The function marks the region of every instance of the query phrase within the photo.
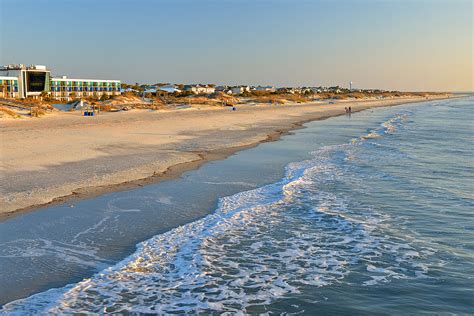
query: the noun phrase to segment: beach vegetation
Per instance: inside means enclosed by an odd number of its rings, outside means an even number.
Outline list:
[[[6,117],[15,118],[21,118],[21,116],[16,112],[10,109],[3,106],[0,106],[0,118]]]
[[[302,103],[311,101],[306,95],[302,94],[294,94],[283,91],[278,92],[264,91],[254,91],[245,93],[245,97],[248,97],[252,102],[261,103],[279,104],[292,103]]]
[[[46,112],[42,107],[38,106],[33,106],[35,107],[31,107],[30,111],[30,115],[33,117],[38,117],[42,116],[46,114]]]
[[[113,105],[106,104],[104,105],[105,104],[101,104],[99,105],[98,106],[98,107],[100,111],[109,112],[113,110],[115,109],[111,106]]]
[[[109,99],[109,96],[105,93],[101,95],[99,99],[100,101],[104,101]]]
[[[85,100],[90,103],[92,103],[98,101],[99,99],[97,95],[98,94],[94,94],[94,95],[86,97]]]

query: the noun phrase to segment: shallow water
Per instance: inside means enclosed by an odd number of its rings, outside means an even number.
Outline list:
[[[3,313],[46,312],[109,312],[184,313],[188,312],[303,313],[473,313],[474,225],[472,217],[474,203],[473,168],[473,117],[469,109],[473,107],[474,98],[443,101],[436,101],[374,110],[312,123],[279,141],[241,152],[225,160],[211,163],[178,179],[126,192],[121,192],[78,203],[72,208],[66,205],[23,215],[0,224],[1,295],[4,303],[40,291],[35,295],[3,305]],[[130,253],[123,261],[113,264]]]

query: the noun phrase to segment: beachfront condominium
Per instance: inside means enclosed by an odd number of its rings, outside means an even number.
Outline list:
[[[75,98],[100,97],[104,95],[109,96],[120,95],[121,87],[120,81],[116,80],[79,79],[71,79],[64,76],[60,78],[51,78],[51,88],[50,95],[54,98],[68,101]]]
[[[99,98],[104,96],[120,95],[121,87],[121,82],[117,80],[81,79],[70,79],[64,76],[60,77],[51,77],[51,73],[46,66],[40,65],[35,65],[27,66],[20,64],[10,64],[0,68],[0,80],[6,84],[1,86],[0,89],[5,86],[4,90],[0,91],[0,97],[13,98],[36,98],[47,95],[62,101],[68,101],[80,98],[95,97]]]

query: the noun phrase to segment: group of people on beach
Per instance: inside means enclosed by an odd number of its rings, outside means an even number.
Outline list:
[[[349,114],[353,112],[352,111],[351,107],[345,107],[345,112]]]

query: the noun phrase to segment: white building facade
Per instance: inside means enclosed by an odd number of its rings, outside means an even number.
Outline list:
[[[76,98],[89,97],[93,96],[97,97],[119,95],[121,94],[121,82],[117,80],[81,79],[71,79],[64,76],[52,78],[51,73],[46,66],[40,65],[36,65],[26,66],[22,64],[10,64],[0,68],[1,83],[0,90],[0,95],[4,97],[15,98],[28,98],[30,97],[37,98],[41,96],[49,96],[64,101],[69,101]]]

